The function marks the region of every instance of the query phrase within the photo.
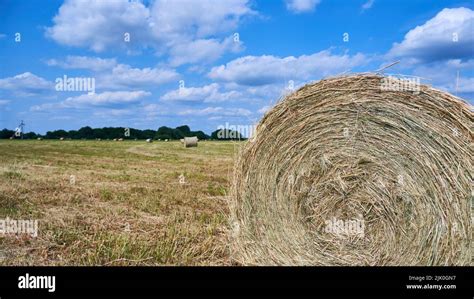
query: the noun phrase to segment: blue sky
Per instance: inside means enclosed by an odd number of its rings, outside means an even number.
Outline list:
[[[0,128],[14,129],[22,119],[27,125],[26,130],[42,133],[56,129],[76,129],[88,125],[93,127],[114,126],[155,129],[163,125],[175,127],[184,124],[209,133],[221,125],[251,125],[258,121],[266,110],[294,87],[340,73],[373,71],[394,61],[401,61],[386,72],[420,76],[423,82],[458,95],[472,104],[474,99],[474,6],[471,1],[371,0],[275,0],[271,1],[221,0],[128,1],[124,0],[78,1],[1,0],[0,5]],[[65,77],[94,79],[95,89],[92,94],[86,90],[58,91],[56,79]]]

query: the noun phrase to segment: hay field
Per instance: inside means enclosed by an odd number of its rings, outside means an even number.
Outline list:
[[[200,142],[199,147],[185,149],[180,142],[156,142],[149,144],[144,141],[128,141],[120,142],[108,141],[0,140],[0,219],[39,219],[38,237],[34,238],[24,235],[0,237],[0,265],[204,265],[229,264],[228,246],[226,241],[227,215],[227,198],[234,161],[240,142]]]

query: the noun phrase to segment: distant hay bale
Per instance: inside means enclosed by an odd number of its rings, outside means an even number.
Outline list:
[[[163,140],[166,142],[168,142],[168,139]]]
[[[59,141],[62,141],[66,139],[63,137],[58,138],[61,140]]]
[[[124,139],[123,138],[119,138],[118,141],[123,141]]]
[[[193,147],[197,147],[198,145],[198,138],[195,136],[191,137],[184,137],[183,143],[185,148]]]
[[[153,141],[153,140],[149,138],[147,139],[146,140],[147,143],[152,143]]]
[[[40,141],[44,138],[38,137],[37,140]]]
[[[288,96],[267,113],[258,125],[255,136],[245,144],[236,163],[230,201],[232,256],[236,262],[248,265],[469,265],[471,261],[471,214],[473,170],[473,113],[465,101],[446,93],[421,84],[415,89],[406,88],[404,79],[392,78],[390,84],[386,85],[388,79],[374,74],[365,74],[327,79],[305,86]]]

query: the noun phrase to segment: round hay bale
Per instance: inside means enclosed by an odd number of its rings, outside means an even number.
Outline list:
[[[184,137],[183,143],[185,148],[193,147],[197,147],[198,145],[198,138],[195,136],[191,137]]]
[[[328,79],[304,86],[280,102],[264,116],[257,128],[255,136],[245,144],[236,163],[230,203],[232,255],[237,263],[254,265],[470,265],[471,221],[473,150],[473,113],[467,104],[458,98],[424,85],[415,91],[383,87],[385,78],[372,73]],[[404,81],[396,78],[394,86],[403,86]]]
[[[43,140],[43,138],[39,137],[36,139],[39,141]]]
[[[152,143],[153,141],[153,140],[149,138],[147,139],[146,140],[147,143]]]
[[[63,137],[58,138],[61,140],[59,141],[64,141],[66,139]]]

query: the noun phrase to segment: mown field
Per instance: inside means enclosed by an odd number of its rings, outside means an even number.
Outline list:
[[[241,143],[234,142],[200,142],[197,148],[185,148],[178,142],[156,142],[149,144],[142,141],[115,141],[0,140],[0,219],[38,219],[39,223],[37,238],[26,235],[0,235],[0,265],[225,265],[230,263],[227,242],[227,200],[234,159]]]

